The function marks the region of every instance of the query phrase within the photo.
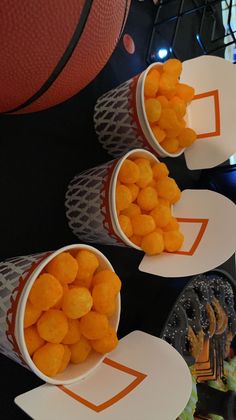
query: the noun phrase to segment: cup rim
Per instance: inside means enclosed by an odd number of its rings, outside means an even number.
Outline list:
[[[139,118],[140,123],[150,145],[154,149],[156,153],[159,153],[161,157],[169,157],[173,158],[181,156],[184,152],[186,148],[182,148],[178,153],[170,153],[166,151],[156,139],[153,134],[149,123],[146,115],[144,97],[144,86],[146,78],[150,70],[161,65],[163,63],[156,62],[151,64],[147,67],[145,71],[143,71],[138,79],[136,93],[137,111]]]
[[[113,228],[115,232],[122,240],[128,246],[136,249],[143,252],[141,248],[132,242],[123,232],[120,226],[117,213],[116,206],[116,188],[118,177],[119,172],[122,165],[124,161],[132,155],[137,155],[137,157],[147,157],[154,161],[158,163],[160,162],[158,158],[152,153],[145,149],[133,149],[120,158],[117,163],[113,171],[110,183],[109,194],[109,205],[112,224]]]
[[[54,385],[71,384],[77,382],[91,374],[102,362],[107,355],[107,353],[102,355],[98,354],[98,361],[86,372],[71,379],[64,380],[56,379],[56,377],[50,377],[41,372],[34,363],[27,349],[24,338],[24,318],[25,308],[32,285],[43,269],[54,257],[63,252],[75,249],[85,249],[91,251],[103,261],[108,268],[115,272],[114,268],[104,254],[94,247],[86,244],[74,244],[62,247],[45,257],[45,259],[38,265],[29,278],[23,290],[18,303],[16,315],[15,334],[20,351],[29,368],[41,379],[46,382]],[[121,306],[120,292],[117,296],[117,305],[115,314],[113,315],[115,318],[114,327],[117,332],[120,318]]]

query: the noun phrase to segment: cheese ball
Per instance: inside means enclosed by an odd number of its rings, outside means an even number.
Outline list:
[[[152,165],[153,178],[157,181],[168,176],[169,175],[169,171],[165,163],[159,162],[158,163],[154,163],[153,167]]]
[[[158,204],[150,213],[150,214],[153,218],[155,222],[156,226],[162,228],[168,224],[171,218],[171,212],[170,208],[161,204]]]
[[[126,159],[123,163],[119,171],[118,178],[121,183],[126,184],[132,184],[137,182],[139,178],[140,174],[140,170],[138,166],[132,160],[128,159]]]
[[[93,305],[94,310],[99,313],[107,315],[113,312],[114,304],[116,294],[115,294],[113,285],[109,282],[105,282],[103,283],[97,284],[93,289],[92,291]]]
[[[58,373],[62,363],[65,350],[63,345],[61,344],[56,344],[48,343],[38,349],[33,355],[33,361],[37,368],[43,373],[47,376],[51,377],[56,375]]]
[[[76,277],[74,284],[84,287],[90,287],[92,277],[96,270],[99,266],[99,262],[98,259],[94,253],[90,251],[85,249],[82,249],[77,252],[76,257],[75,257],[78,265],[78,269]]]
[[[68,284],[74,281],[78,270],[78,265],[76,259],[68,252],[63,252],[53,258],[47,265],[45,269],[50,274],[56,278],[63,284]]]
[[[42,313],[42,310],[37,308],[28,300],[26,304],[24,316],[24,328],[30,327],[31,325],[35,324],[37,320],[38,320]]]
[[[76,364],[81,363],[85,361],[89,355],[92,349],[91,344],[85,337],[81,336],[80,340],[76,343],[72,344],[70,347],[71,355],[70,359],[71,363]]]
[[[167,177],[160,179],[157,183],[157,191],[158,195],[162,198],[164,198],[171,202],[174,198],[178,189],[178,187],[174,179],[169,177]]]
[[[148,121],[151,123],[154,123],[158,121],[161,115],[161,105],[159,101],[157,99],[153,98],[150,98],[145,100],[145,109]]]
[[[141,189],[137,197],[137,203],[142,210],[149,211],[153,209],[158,203],[157,193],[155,189],[156,188],[154,188],[150,186],[144,187],[146,188]]]
[[[155,98],[156,95],[159,87],[159,84],[160,74],[157,69],[152,69],[148,74],[146,77],[144,84],[144,95],[147,97],[151,97]]]
[[[186,84],[180,83],[177,86],[176,91],[176,95],[180,98],[186,102],[191,102],[195,94],[195,92],[194,88]]]
[[[57,373],[61,373],[68,367],[71,357],[71,351],[69,347],[70,346],[64,345],[64,353],[60,367]]]
[[[139,166],[140,172],[140,176],[138,181],[137,182],[138,187],[140,188],[144,188],[150,184],[150,183],[153,179],[153,175],[151,166],[149,160],[144,158],[138,158],[133,161]]]
[[[156,255],[161,253],[164,249],[164,242],[162,234],[156,231],[153,232],[143,237],[141,243],[141,247],[144,252],[149,255]]]
[[[60,343],[68,332],[68,323],[67,319],[65,315],[62,311],[55,309],[51,309],[45,312],[44,312],[37,322],[37,329],[40,336],[46,341],[56,344]]]
[[[144,236],[150,233],[155,230],[156,224],[155,226],[155,222],[152,216],[144,214],[143,214],[135,216],[131,219],[134,235],[143,236]]]
[[[118,216],[118,220],[120,225],[120,227],[123,232],[128,238],[132,236],[133,234],[133,230],[130,218],[127,216],[122,214]]]
[[[91,344],[93,349],[97,352],[103,354],[107,353],[111,351],[117,346],[118,342],[118,340],[116,332],[113,327],[109,326],[106,334],[103,338],[95,340],[91,340]]]
[[[87,288],[75,286],[67,291],[64,295],[62,305],[62,309],[65,314],[68,318],[75,319],[80,318],[89,312],[92,307],[93,303],[92,297],[90,292]]]
[[[81,335],[80,328],[79,320],[77,319],[69,319],[69,318],[67,319],[68,325],[68,330],[62,341],[62,344],[68,345],[76,343],[80,339]]]
[[[174,252],[178,251],[181,247],[184,241],[184,237],[182,233],[179,231],[166,231],[168,232],[164,232],[164,238],[165,250],[169,252]]]
[[[118,212],[119,212],[127,208],[131,204],[132,200],[132,196],[131,192],[128,187],[122,184],[121,184],[117,186],[116,191],[116,207]]]
[[[61,284],[58,279],[56,279],[53,275],[46,273],[39,276],[34,283],[30,291],[29,296],[29,300],[32,305],[36,308],[40,310],[44,310],[44,311],[49,309],[58,302],[58,300],[62,297],[63,293],[63,289]]]
[[[177,153],[179,149],[179,142],[177,138],[166,138],[162,143],[162,147],[169,153]]]
[[[155,125],[151,127],[152,131],[153,134],[155,138],[158,142],[158,143],[162,143],[166,136],[166,132],[159,127],[160,126]]]
[[[119,293],[119,292],[121,288],[121,281],[117,274],[114,272],[110,270],[106,269],[107,270],[102,270],[95,274],[94,278],[93,276],[93,281],[92,283],[93,287],[99,284],[104,283],[108,283],[112,285],[113,289],[115,294]]]
[[[108,330],[108,318],[103,314],[93,311],[91,311],[81,318],[80,325],[81,331],[84,337],[88,339],[89,340],[94,340],[99,339],[105,336]]]
[[[25,342],[29,355],[32,355],[37,349],[41,347],[45,344],[45,340],[39,336],[36,325],[33,325],[29,327],[24,329],[24,336]]]

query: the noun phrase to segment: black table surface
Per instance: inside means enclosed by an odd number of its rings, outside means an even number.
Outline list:
[[[124,32],[130,34],[135,41],[136,51],[133,55],[128,54],[123,47],[122,38],[106,66],[94,81],[80,93],[64,103],[48,110],[33,114],[18,116],[0,115],[0,189],[1,193],[0,210],[0,260],[19,255],[25,255],[48,250],[53,250],[65,245],[80,242],[72,233],[67,224],[64,207],[64,198],[67,186],[72,177],[83,170],[105,162],[112,159],[103,149],[97,139],[93,125],[93,109],[97,98],[104,92],[137,74],[147,66],[146,55],[156,9],[151,0],[140,2],[133,0],[128,20]],[[190,278],[169,279],[145,274],[137,269],[144,254],[131,249],[94,244],[99,249],[108,257],[123,282],[121,294],[122,304],[121,318],[118,332],[120,338],[136,329],[144,331],[158,336],[170,310],[180,292]],[[3,379],[0,396],[0,419],[24,419],[29,418],[13,403],[16,396],[43,383],[32,373],[0,354],[0,371]],[[183,157],[174,160],[166,159],[171,174],[182,188],[198,188],[200,171],[188,171]],[[185,22],[178,48],[180,58],[185,59],[200,55],[200,49],[193,43],[194,31],[194,24],[199,25],[197,14],[194,19]],[[222,266],[235,277],[234,257]]]

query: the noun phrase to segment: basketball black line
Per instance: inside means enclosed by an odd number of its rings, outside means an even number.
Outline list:
[[[36,93],[23,103],[12,109],[3,113],[7,114],[16,112],[26,107],[31,104],[45,93],[54,82],[57,78],[69,60],[78,43],[81,37],[89,15],[92,6],[93,0],[86,0],[82,10],[79,20],[73,35],[64,53],[56,66],[51,74],[46,81]]]

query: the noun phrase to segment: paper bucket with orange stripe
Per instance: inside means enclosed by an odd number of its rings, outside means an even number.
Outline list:
[[[85,362],[77,364],[70,364],[64,372],[60,373],[53,377],[47,376],[38,369],[31,358],[27,349],[24,337],[24,316],[27,300],[32,286],[47,264],[55,257],[63,252],[68,252],[73,253],[83,249],[90,251],[96,256],[99,262],[99,270],[107,269],[114,271],[113,267],[105,256],[95,248],[88,245],[80,244],[74,244],[66,246],[55,251],[46,252],[25,256],[11,258],[0,263],[0,352],[25,367],[33,371],[39,377],[46,382],[53,384],[67,384],[75,382],[85,377],[96,369],[102,362],[106,355],[94,352],[91,353]],[[117,331],[120,315],[120,295],[118,294],[116,298],[116,308],[114,313],[109,319],[109,324]]]
[[[220,164],[225,161],[236,152],[236,148],[233,135],[235,131],[234,105],[235,97],[233,87],[236,83],[236,70],[234,65],[230,62],[221,58],[212,56],[203,56],[183,62],[183,70],[179,82],[195,87],[195,97],[187,108],[186,119],[187,126],[195,130],[197,134],[197,139],[191,146],[176,153],[168,153],[161,145],[154,136],[147,119],[144,104],[144,83],[149,70],[159,65],[158,63],[151,64],[144,72],[101,96],[96,103],[94,113],[94,125],[99,140],[103,146],[112,156],[117,157],[135,148],[144,148],[161,157],[171,157],[175,158],[184,153],[188,169],[197,169],[210,168]]]
[[[120,159],[116,159],[107,163],[87,170],[77,175],[69,184],[66,194],[66,213],[69,225],[75,235],[83,241],[110,245],[129,246],[141,251],[141,248],[135,245],[122,231],[119,223],[116,208],[116,188],[119,170],[126,159],[132,156],[132,158],[146,158],[152,162],[159,162],[155,155],[144,149],[134,149],[123,155]]]

